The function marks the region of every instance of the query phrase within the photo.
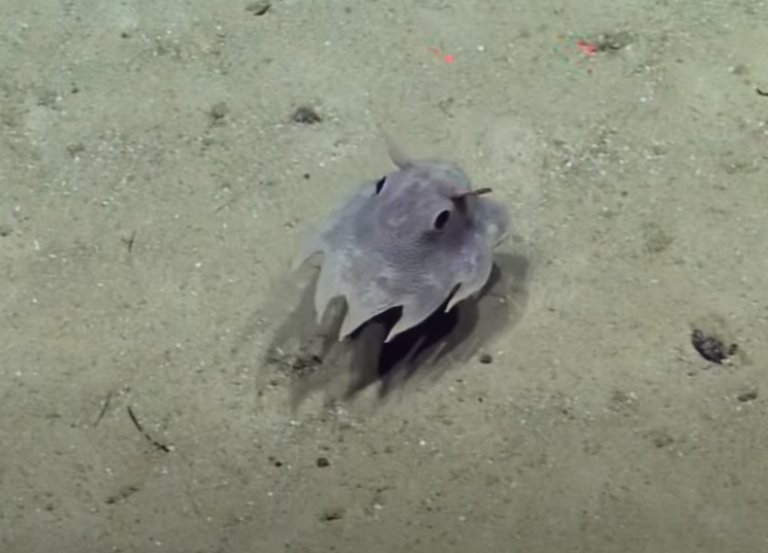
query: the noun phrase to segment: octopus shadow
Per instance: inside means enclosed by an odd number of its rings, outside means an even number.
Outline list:
[[[322,391],[330,401],[351,400],[371,386],[376,386],[376,394],[380,400],[386,399],[393,391],[419,379],[436,380],[451,367],[472,357],[497,333],[517,324],[522,317],[527,299],[526,283],[528,264],[526,257],[500,254],[496,258],[490,279],[478,298],[462,301],[449,312],[444,311],[448,301],[425,321],[385,343],[384,338],[400,316],[400,308],[392,309],[368,321],[341,343],[337,338],[344,312],[344,301],[333,301],[320,326],[316,324],[313,309],[314,283],[306,287],[296,310],[290,314],[277,331],[267,353],[266,366],[288,374],[291,384],[292,403],[295,408],[310,395]]]

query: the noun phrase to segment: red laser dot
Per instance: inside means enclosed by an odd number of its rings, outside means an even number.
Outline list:
[[[429,50],[430,51],[441,57],[443,61],[447,64],[451,64],[455,61],[455,57],[453,55],[447,54],[444,55],[438,48],[430,47]]]
[[[596,44],[589,43],[583,40],[578,40],[576,43],[577,47],[587,56],[594,56],[598,52],[598,48]]]

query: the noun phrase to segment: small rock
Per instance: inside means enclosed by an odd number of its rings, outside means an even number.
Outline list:
[[[721,339],[715,336],[706,334],[705,332],[699,329],[695,329],[692,333],[691,338],[691,343],[696,350],[704,359],[713,363],[720,364],[729,357],[736,353],[738,349],[738,345],[734,343],[726,346]]]
[[[653,430],[647,434],[647,436],[656,448],[660,449],[668,446],[674,443],[674,439],[669,433],[664,430]]]
[[[211,107],[209,114],[211,118],[214,122],[220,122],[230,111],[228,106],[224,101],[218,102]]]
[[[66,149],[68,154],[72,157],[76,157],[85,151],[85,147],[82,143],[78,142],[79,143],[74,143],[69,145]]]
[[[271,3],[268,1],[255,1],[248,4],[245,9],[249,12],[256,16],[261,16],[265,14],[269,11],[271,7]]]
[[[606,33],[599,36],[597,43],[598,50],[602,52],[609,51],[616,51],[624,48],[634,41],[634,36],[629,31],[622,31],[614,33]]]
[[[748,402],[757,399],[758,395],[757,390],[750,390],[742,393],[737,396],[738,401],[743,402]]]
[[[320,518],[322,521],[329,522],[339,520],[343,517],[344,513],[343,509],[339,508],[327,508],[321,513]]]
[[[322,121],[322,118],[315,109],[309,106],[301,106],[295,110],[291,117],[292,120],[297,123],[309,125],[316,124]]]
[[[275,457],[273,456],[268,456],[268,461],[274,466],[278,468],[281,468],[284,464],[284,463]]]

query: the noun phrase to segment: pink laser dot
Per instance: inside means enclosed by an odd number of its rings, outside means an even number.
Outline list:
[[[575,42],[577,46],[586,56],[594,56],[598,51],[597,45],[589,43],[583,40],[579,40]]]
[[[448,64],[452,64],[455,60],[455,58],[453,55],[447,54],[444,55],[439,49],[434,47],[429,47],[428,50],[441,57],[444,62]]]

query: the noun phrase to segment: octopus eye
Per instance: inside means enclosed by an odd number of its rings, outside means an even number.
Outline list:
[[[446,225],[449,220],[450,216],[450,210],[442,210],[437,216],[434,222],[435,229],[440,230]]]

